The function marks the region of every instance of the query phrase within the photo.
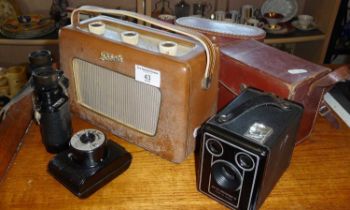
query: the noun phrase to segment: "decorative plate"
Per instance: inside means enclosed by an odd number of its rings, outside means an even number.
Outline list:
[[[268,12],[274,12],[279,13],[284,15],[284,17],[281,22],[286,22],[292,19],[297,14],[298,10],[298,5],[296,1],[297,0],[266,0],[263,4],[261,8],[261,11],[262,15]]]
[[[42,16],[38,15],[31,15],[29,16],[19,16],[16,18],[11,18],[6,20],[0,28],[0,33],[4,36],[10,38],[23,39],[30,38],[34,38],[44,36],[52,32],[56,29],[56,25],[54,20],[49,18],[43,18]]]

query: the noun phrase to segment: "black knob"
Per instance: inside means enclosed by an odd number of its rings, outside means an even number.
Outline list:
[[[86,129],[78,132],[72,137],[70,143],[70,147],[72,151],[72,158],[80,164],[84,166],[90,167],[94,167],[103,161],[105,157],[105,152],[106,140],[105,136],[101,131],[94,129]]]
[[[216,121],[219,123],[224,123],[229,121],[232,120],[233,116],[233,114],[231,113],[227,113],[229,114],[222,114],[217,117]]]

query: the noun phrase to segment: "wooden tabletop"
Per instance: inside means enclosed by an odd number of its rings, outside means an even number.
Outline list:
[[[53,156],[45,151],[40,139],[40,132],[37,125],[32,124],[14,161],[8,173],[0,185],[0,209],[43,209],[47,210],[54,209],[116,209],[120,210],[127,209],[187,209],[207,209],[213,210],[226,208],[196,190],[196,184],[194,161],[194,155],[190,156],[186,161],[180,164],[174,164],[114,136],[108,135],[111,139],[119,143],[132,153],[133,160],[129,169],[90,197],[82,200],[77,198],[47,173],[47,163]],[[322,119],[318,119],[317,124],[312,136],[296,148],[293,156],[291,165],[263,205],[261,209],[310,209],[325,210],[350,209],[350,129],[343,125],[340,130],[332,129],[327,122]],[[74,131],[94,127],[77,118],[73,118]]]

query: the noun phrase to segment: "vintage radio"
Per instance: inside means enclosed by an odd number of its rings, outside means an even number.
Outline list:
[[[84,6],[74,11],[72,15],[72,25],[64,28],[60,31],[60,46],[61,66],[70,81],[70,87],[71,109],[81,117],[102,128],[107,129],[114,134],[157,154],[166,159],[176,162],[182,162],[194,149],[193,130],[208,118],[215,113],[218,89],[217,70],[217,51],[208,38],[196,32],[187,33],[186,29],[155,20],[135,13],[118,10],[103,9],[89,6]],[[116,16],[123,16],[136,19],[167,30],[165,31],[111,17],[99,16],[80,22],[79,17],[80,13],[95,14],[103,13]]]
[[[205,123],[200,130],[200,148],[198,165],[197,170],[197,182],[199,191],[220,202],[232,209],[258,209],[264,201],[289,165],[294,147],[296,135],[303,109],[299,105],[253,89],[247,89],[235,99],[220,112]]]

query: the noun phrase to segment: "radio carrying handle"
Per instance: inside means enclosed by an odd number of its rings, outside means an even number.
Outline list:
[[[136,13],[123,10],[108,9],[94,6],[81,6],[73,11],[71,18],[71,22],[73,27],[78,28],[80,21],[79,16],[81,13],[88,14],[96,15],[101,14],[107,14],[112,15],[125,16],[139,20],[144,22],[161,28],[167,30],[180,34],[184,35],[198,41],[204,48],[206,53],[206,67],[204,75],[202,81],[202,89],[209,89],[213,73],[215,69],[216,56],[216,51],[214,46],[210,39],[203,35],[193,30],[189,29],[179,26],[171,24],[152,18],[148,16]]]

